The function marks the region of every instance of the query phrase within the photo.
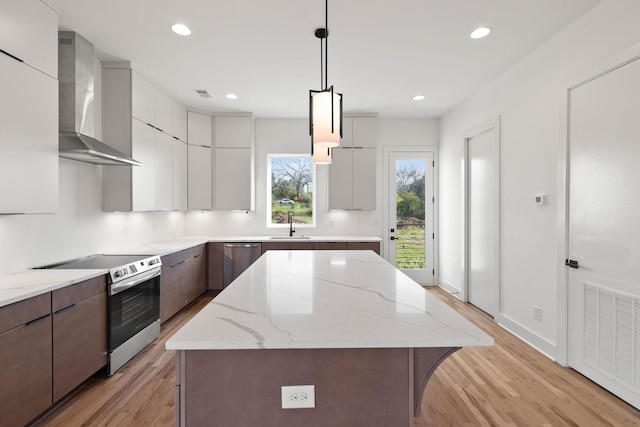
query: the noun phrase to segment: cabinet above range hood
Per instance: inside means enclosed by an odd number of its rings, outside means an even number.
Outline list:
[[[88,135],[93,133],[93,125],[94,79],[93,70],[94,52],[93,45],[77,33],[68,31],[60,31],[59,36],[58,57],[59,81],[59,156],[70,159],[101,165],[110,165],[143,166],[141,163]]]

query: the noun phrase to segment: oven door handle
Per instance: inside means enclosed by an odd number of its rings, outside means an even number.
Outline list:
[[[112,284],[109,289],[109,295],[114,295],[136,286],[146,281],[159,276],[161,271],[161,267],[158,267],[150,271],[141,275],[136,276],[131,280],[120,283]]]

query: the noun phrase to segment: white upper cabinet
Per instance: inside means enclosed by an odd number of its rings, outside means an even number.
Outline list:
[[[328,168],[328,210],[376,210],[376,204],[377,118],[373,116],[354,116],[352,117],[344,117],[343,128],[343,138],[340,146],[332,150],[332,162]]]
[[[216,116],[214,129],[215,133],[215,144],[216,148],[252,148],[253,142],[253,118],[250,116]]]
[[[167,95],[154,85],[132,69],[131,75],[132,83],[132,116],[144,123],[148,124],[165,133],[174,136],[173,129],[173,105],[174,101]]]
[[[148,81],[141,76],[136,72],[131,69],[131,94],[132,116],[137,119],[146,124],[155,125],[155,94],[156,88]]]
[[[1,0],[0,5],[0,49],[29,65],[45,73],[54,78],[58,78],[58,50],[57,45],[58,17],[56,12],[39,0]]]
[[[161,91],[156,88],[155,97],[155,121],[154,126],[168,135],[174,136],[173,125],[173,100]]]
[[[156,198],[155,161],[156,155],[155,136],[156,130],[144,123],[136,119],[132,119],[132,154],[133,158],[141,162],[143,166],[132,167],[126,166],[111,166],[108,168],[119,168],[116,170],[123,170],[120,168],[132,168],[132,211],[152,211],[156,210]]]
[[[204,146],[188,144],[188,210],[212,210],[212,148]]]
[[[187,113],[186,109],[176,102],[174,100],[172,103],[173,129],[173,136],[183,142],[187,142]]]
[[[27,213],[55,213],[58,207],[58,124],[57,13],[38,0],[1,0],[0,8],[0,214]]]
[[[345,116],[343,119],[343,133],[340,148],[347,148],[354,147],[361,148],[376,148],[377,144],[377,117],[373,116]]]
[[[255,186],[253,136],[253,116],[215,116],[214,121],[215,164],[213,181],[214,195],[214,203],[213,208],[217,210],[240,210],[251,211],[255,209]]]
[[[53,213],[58,210],[58,81],[5,55],[0,53],[0,131],[0,213]]]
[[[143,166],[103,166],[103,211],[167,211],[187,208],[184,199],[187,190],[181,190],[181,183],[186,180],[187,157],[184,146],[174,150],[174,143],[180,143],[173,137],[174,101],[163,92],[130,68],[130,64],[122,62],[104,62],[102,75],[103,79],[103,138],[105,143],[143,163]],[[180,199],[174,202],[174,193]],[[177,181],[178,188],[174,191],[174,185]],[[184,133],[185,124],[183,120],[182,128]],[[177,150],[177,158],[173,156]]]
[[[188,150],[186,142],[175,139],[172,140],[173,148],[173,205],[172,209],[175,211],[186,211],[188,207]]]
[[[163,132],[155,132],[155,210],[170,211],[174,209],[173,204],[173,182],[174,178],[173,157],[173,143],[174,139],[169,135]]]
[[[353,202],[352,209],[357,210],[376,210],[376,165],[377,149],[352,149],[353,159],[352,158],[353,177],[353,185],[352,192]]]
[[[240,210],[253,211],[255,208],[253,152],[251,149],[242,149],[216,148],[215,155],[214,181],[215,185],[214,196],[214,208],[217,210]]]
[[[187,124],[188,128],[187,137],[187,142],[192,145],[196,145],[210,147],[212,146],[212,118],[211,116],[191,111],[188,111],[188,115]]]

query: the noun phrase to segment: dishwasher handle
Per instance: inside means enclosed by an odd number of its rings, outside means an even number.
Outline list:
[[[224,243],[223,247],[238,248],[253,248],[260,247],[262,243]]]

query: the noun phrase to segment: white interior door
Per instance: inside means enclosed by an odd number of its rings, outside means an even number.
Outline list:
[[[499,286],[499,130],[496,123],[492,122],[489,126],[465,138],[466,163],[466,269],[466,291],[467,301],[494,317],[498,311]]]
[[[569,221],[568,256],[574,268],[568,268],[568,359],[569,365],[640,409],[640,223],[639,219],[640,205],[640,59],[605,73],[570,90],[569,139]]]
[[[421,285],[430,285],[435,283],[434,254],[435,243],[434,220],[435,205],[434,182],[434,153],[430,151],[404,151],[402,152],[389,152],[388,157],[388,217],[387,222],[388,228],[387,253],[389,262],[395,266]]]

